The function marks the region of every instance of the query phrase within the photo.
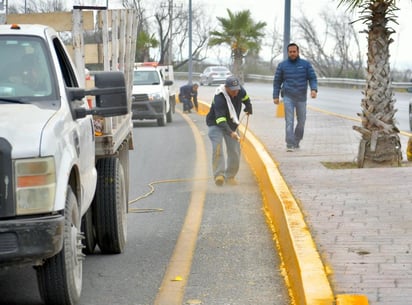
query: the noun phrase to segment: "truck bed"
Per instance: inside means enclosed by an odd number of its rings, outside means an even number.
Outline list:
[[[96,136],[95,149],[96,157],[102,157],[107,155],[111,155],[115,154],[126,139],[129,139],[129,148],[133,150],[132,136],[133,124],[131,120],[131,112],[129,114],[122,116],[107,118],[104,119],[104,125],[103,134],[100,136]]]

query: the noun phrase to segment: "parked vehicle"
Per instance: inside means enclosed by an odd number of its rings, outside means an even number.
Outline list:
[[[175,110],[175,90],[171,87],[173,84],[173,66],[161,66],[154,62],[149,62],[145,63],[136,63],[133,74],[132,107],[132,121],[152,119],[158,120],[157,121],[158,126],[165,126],[167,122],[172,122],[172,115]]]
[[[226,78],[232,75],[232,74],[229,69],[223,66],[210,66],[205,69],[200,75],[200,85],[205,85],[203,84],[209,85],[222,84],[225,82]]]
[[[97,245],[102,253],[116,254],[124,251],[127,233],[126,215],[128,206],[129,172],[129,149],[133,148],[133,129],[126,81],[124,72],[98,72],[94,74],[94,88],[86,89],[81,85],[85,81],[80,75],[86,67],[74,65],[63,43],[54,29],[44,25],[10,24],[0,26],[0,67],[3,72],[0,78],[0,150],[1,159],[0,174],[1,179],[0,190],[0,269],[12,266],[31,265],[36,269],[40,295],[46,305],[57,304],[75,305],[80,298],[82,287],[82,266],[85,254],[92,253]],[[88,103],[87,97],[95,97],[95,103]],[[72,14],[79,14],[78,10]]]
[[[409,105],[408,109],[409,113],[409,123],[410,131],[412,131],[412,96],[409,101]],[[410,93],[412,93],[412,87],[408,87],[407,89],[406,87],[406,91]],[[411,81],[412,83],[412,80]]]

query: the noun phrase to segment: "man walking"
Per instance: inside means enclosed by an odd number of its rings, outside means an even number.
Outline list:
[[[291,152],[300,147],[300,141],[303,139],[306,117],[307,95],[308,83],[311,90],[310,94],[312,99],[317,97],[317,79],[316,74],[311,64],[307,61],[299,57],[299,48],[297,44],[292,43],[287,46],[288,55],[288,59],[284,60],[278,65],[274,76],[273,87],[273,102],[279,105],[279,95],[281,94],[284,100],[285,116],[285,130],[287,151]],[[294,127],[294,119],[296,111],[297,124]]]
[[[252,106],[249,97],[244,89],[240,84],[238,79],[232,76],[227,78],[224,85],[220,85],[216,90],[214,98],[211,105],[210,110],[206,117],[206,122],[209,129],[208,134],[212,144],[213,153],[212,158],[212,163],[213,173],[216,185],[221,186],[225,183],[232,185],[236,184],[235,176],[239,170],[240,158],[240,149],[239,136],[237,132],[237,128],[240,123],[239,116],[242,109],[242,103],[245,107],[244,110],[248,116],[252,113]],[[222,147],[224,138],[226,146],[227,157],[226,164]]]

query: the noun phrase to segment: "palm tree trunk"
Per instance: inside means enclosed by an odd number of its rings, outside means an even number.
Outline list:
[[[233,73],[239,80],[242,85],[244,84],[243,62],[243,55],[240,50],[236,49],[235,49],[233,53]]]
[[[389,46],[392,41],[389,36],[393,33],[387,27],[389,3],[386,0],[370,1],[368,8],[371,12],[368,29],[368,54],[366,87],[361,105],[362,111],[360,115],[362,123],[362,127],[356,126],[352,127],[363,135],[359,146],[358,157],[358,167],[373,167],[400,166],[402,158],[401,147],[399,136],[399,131],[395,124],[394,119],[395,111],[394,106],[395,100],[393,96],[390,73],[389,54]]]

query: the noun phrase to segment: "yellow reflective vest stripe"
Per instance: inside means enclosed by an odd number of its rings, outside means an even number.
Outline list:
[[[216,119],[216,124],[221,124],[219,123],[226,122],[227,121],[226,117],[220,117]]]

